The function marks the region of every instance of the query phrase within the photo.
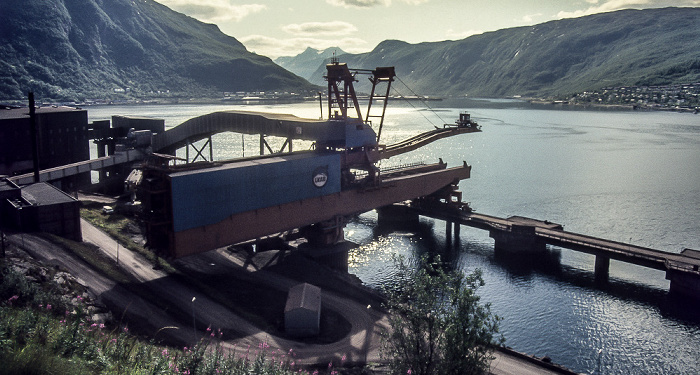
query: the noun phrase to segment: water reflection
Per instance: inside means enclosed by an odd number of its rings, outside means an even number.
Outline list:
[[[669,297],[666,289],[613,276],[605,283],[596,282],[592,267],[582,268],[562,262],[562,255],[573,251],[550,246],[543,254],[518,256],[494,251],[493,244],[485,232],[464,227],[459,240],[450,247],[445,240],[445,226],[443,222],[423,219],[412,228],[382,225],[378,226],[375,214],[361,215],[348,225],[348,237],[363,243],[353,252],[351,272],[357,273],[369,286],[393,288],[397,282],[392,258],[399,254],[414,262],[423,254],[439,254],[449,268],[469,273],[478,268],[482,270],[486,284],[479,292],[484,302],[491,303],[493,311],[504,319],[501,328],[507,339],[506,344],[522,351],[538,355],[548,355],[556,361],[581,372],[624,373],[692,373],[698,364],[689,365],[690,350],[697,348],[700,322],[697,306],[689,307],[686,302]],[[586,254],[586,263],[594,259]],[[679,335],[690,341],[683,341],[674,335]]]
[[[700,249],[698,230],[700,212],[700,123],[697,116],[677,113],[558,110],[535,107],[521,101],[462,100],[448,99],[429,105],[441,108],[439,117],[450,123],[462,110],[469,110],[484,132],[440,140],[428,146],[382,163],[394,165],[419,161],[434,162],[440,157],[452,167],[466,161],[473,166],[471,178],[460,183],[464,196],[479,212],[504,217],[519,215],[565,224],[567,230],[672,252],[680,252],[684,247]],[[395,282],[392,256],[402,255],[409,259],[435,250],[455,268],[468,272],[481,268],[486,284],[479,292],[485,302],[491,302],[493,311],[503,317],[502,330],[512,348],[539,356],[548,355],[555,361],[581,373],[629,374],[700,374],[700,307],[668,298],[663,272],[611,261],[609,284],[595,284],[592,256],[565,249],[554,249],[548,262],[528,266],[515,261],[498,259],[487,232],[462,227],[460,241],[446,248],[444,222],[430,222],[418,230],[393,232],[376,228],[376,213],[363,214],[347,226],[346,238],[362,245],[352,253],[350,271],[370,286],[384,286]],[[193,117],[220,110],[235,109],[288,113],[307,118],[318,118],[317,102],[274,106],[157,106],[89,108],[89,121],[108,119],[115,113],[165,118],[167,128]],[[387,145],[433,128],[416,109],[391,103],[382,135]],[[215,136],[215,159],[257,151],[259,139],[224,134]]]

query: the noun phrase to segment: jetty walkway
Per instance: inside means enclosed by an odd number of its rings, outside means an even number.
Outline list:
[[[455,236],[459,235],[460,226],[463,225],[489,231],[489,235],[495,240],[495,251],[515,256],[522,254],[535,254],[545,252],[547,244],[595,255],[595,272],[597,280],[607,280],[608,276],[610,259],[621,261],[666,272],[666,279],[671,281],[669,292],[700,299],[700,251],[685,248],[681,253],[673,253],[567,231],[560,224],[518,216],[503,218],[474,212],[464,203],[446,203],[438,201],[416,201],[397,203],[392,207],[379,210],[379,217],[381,222],[384,210],[391,210],[390,215],[395,222],[397,215],[397,210],[401,211],[399,216],[405,221],[417,220],[418,215],[446,221],[447,240],[451,240],[453,224]]]

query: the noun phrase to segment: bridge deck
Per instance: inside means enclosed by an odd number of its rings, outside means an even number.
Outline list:
[[[435,203],[430,205],[416,206],[411,207],[420,215],[439,219],[485,230],[493,230],[507,232],[512,231],[514,226],[529,226],[534,228],[534,236],[548,244],[567,248],[596,255],[601,255],[618,260],[660,270],[673,270],[686,273],[690,273],[700,276],[700,252],[688,249],[680,253],[672,253],[635,245],[595,237],[563,230],[560,225],[534,219],[519,217],[503,218],[459,210],[449,204]]]
[[[121,152],[118,152],[113,155],[101,157],[96,159],[92,159],[39,171],[39,182],[47,182],[74,175],[120,164],[143,160],[145,155],[142,151],[132,149]],[[18,185],[24,185],[34,183],[34,173],[28,173],[26,174],[9,177],[9,179]]]

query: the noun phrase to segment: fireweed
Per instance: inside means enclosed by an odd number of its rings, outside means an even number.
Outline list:
[[[231,374],[286,375],[297,374],[312,374],[298,366],[293,350],[285,351],[273,349],[266,341],[253,348],[224,345],[222,331],[207,328],[201,340],[191,347],[176,348],[159,346],[153,340],[146,342],[133,336],[126,325],[111,326],[92,320],[82,296],[58,297],[26,282],[25,278],[6,267],[2,271],[2,282],[0,286],[0,341],[0,374],[23,373],[40,373],[51,367],[52,373],[61,374],[85,373],[172,374],[206,375]],[[331,361],[324,372],[312,372],[334,375],[339,373]],[[339,365],[346,361],[344,355]]]

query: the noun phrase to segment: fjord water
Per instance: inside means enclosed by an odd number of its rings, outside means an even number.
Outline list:
[[[432,163],[441,158],[451,166],[461,165],[464,160],[473,167],[471,178],[459,184],[465,198],[477,212],[504,217],[519,215],[563,224],[567,230],[677,253],[686,248],[700,249],[700,115],[668,112],[599,111],[534,107],[518,101],[447,100],[429,103],[433,111],[420,104],[390,103],[381,141],[387,145],[453,121],[466,109],[481,126],[484,132],[451,137],[381,163],[381,167],[420,162]],[[582,374],[700,374],[700,305],[667,297],[668,283],[663,272],[611,261],[609,283],[596,285],[593,275],[594,256],[551,246],[547,259],[511,260],[494,257],[493,242],[485,231],[463,227],[459,241],[451,248],[446,245],[444,223],[423,218],[419,230],[389,230],[377,226],[376,213],[370,212],[355,218],[346,228],[346,238],[361,245],[350,253],[350,271],[372,287],[391,287],[394,280],[393,255],[399,254],[411,259],[429,251],[437,252],[455,269],[468,272],[481,268],[486,285],[479,292],[483,301],[491,304],[493,312],[503,318],[501,328],[508,346],[525,353],[549,357],[554,361]],[[295,114],[300,117],[319,118],[317,102],[283,105],[174,105],[94,107],[87,110],[91,121],[108,118],[116,113],[164,118],[168,128],[196,116],[220,110],[238,109]],[[214,136],[215,159],[254,155],[259,146],[257,137],[225,134]],[[309,145],[295,146],[296,151]]]

